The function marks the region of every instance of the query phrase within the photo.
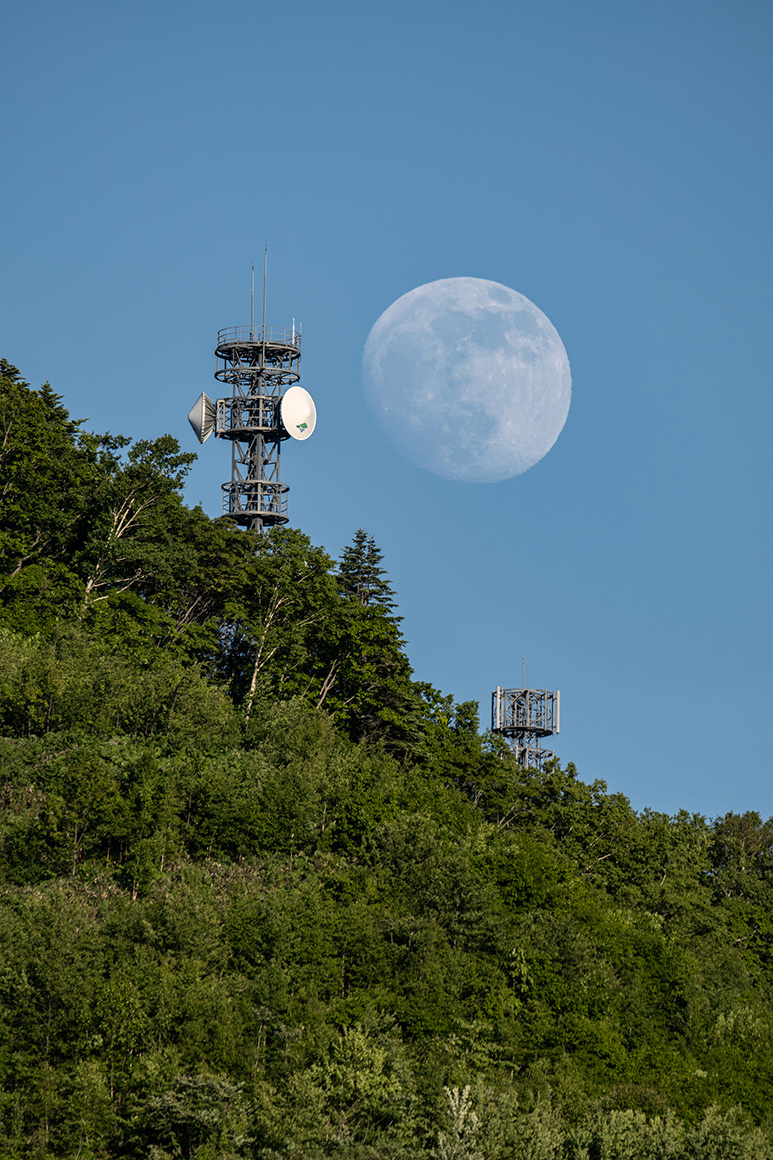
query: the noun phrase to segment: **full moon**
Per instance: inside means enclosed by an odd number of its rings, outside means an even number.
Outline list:
[[[547,454],[564,426],[572,394],[569,362],[560,337],[547,317],[525,296],[496,282],[466,276],[433,281],[410,291],[393,303],[372,326],[363,351],[363,381],[369,404],[387,437],[408,460],[441,476],[464,482],[497,482],[525,472]]]

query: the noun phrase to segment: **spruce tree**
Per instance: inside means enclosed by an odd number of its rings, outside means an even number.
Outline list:
[[[338,575],[339,583],[342,593],[356,599],[365,607],[375,605],[391,613],[395,607],[394,592],[386,576],[386,570],[381,566],[382,554],[376,544],[373,536],[368,534],[364,529],[358,529],[351,545],[343,549]],[[391,617],[397,623],[401,618]]]

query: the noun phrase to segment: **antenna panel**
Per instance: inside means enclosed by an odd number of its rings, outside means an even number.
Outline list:
[[[216,418],[216,409],[214,404],[209,398],[206,393],[202,393],[189,413],[188,420],[200,443],[204,443],[214,430]]]

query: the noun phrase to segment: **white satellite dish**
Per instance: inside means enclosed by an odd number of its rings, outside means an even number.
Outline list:
[[[216,410],[215,406],[206,393],[202,393],[189,413],[188,418],[190,424],[200,443],[204,443],[214,429],[216,420]]]
[[[290,387],[281,398],[280,412],[282,423],[286,431],[294,440],[305,440],[313,433],[316,423],[316,410],[314,402],[310,394],[302,387],[296,385]]]

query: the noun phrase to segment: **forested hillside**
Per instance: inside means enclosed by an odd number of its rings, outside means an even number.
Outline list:
[[[184,504],[180,490],[191,460],[170,436],[139,442],[83,430],[49,386],[33,391],[4,360],[0,365],[0,1111],[1,1157],[367,1160],[435,1156],[444,1160],[762,1160],[773,1154],[773,824],[752,813],[714,818],[635,811],[602,783],[582,781],[572,766],[523,771],[497,739],[479,731],[477,708],[413,680],[393,593],[374,540],[361,529],[337,561],[296,529],[251,536]]]

